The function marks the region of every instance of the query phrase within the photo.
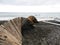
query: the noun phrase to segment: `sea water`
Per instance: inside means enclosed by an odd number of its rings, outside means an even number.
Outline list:
[[[39,21],[42,20],[53,20],[55,18],[60,18],[60,13],[36,13],[38,12],[34,13],[25,13],[21,12],[23,13],[19,12],[0,12],[0,20],[8,20],[18,17],[27,17],[31,15],[35,16]]]

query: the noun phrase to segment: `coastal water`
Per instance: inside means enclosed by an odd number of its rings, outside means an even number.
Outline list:
[[[0,20],[3,20],[1,19],[5,20],[6,18],[6,20],[11,19],[17,17],[27,17],[31,15],[35,16],[38,20],[39,20],[43,19],[41,20],[48,19],[60,18],[60,13],[36,13],[38,12],[34,13],[27,13],[15,12],[0,12]]]

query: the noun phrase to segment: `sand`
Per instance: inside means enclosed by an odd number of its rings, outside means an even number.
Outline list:
[[[41,22],[41,21],[37,24],[35,24],[35,28],[34,29],[26,30],[25,30],[23,34],[24,34],[23,37],[23,45],[60,45],[60,26],[55,25],[47,23]]]
[[[24,34],[22,36],[22,45],[60,45],[60,26],[47,23],[40,21],[38,22],[40,23],[36,23],[34,24],[35,28],[27,30],[25,30],[20,34]],[[0,24],[4,24],[2,23],[0,23]]]

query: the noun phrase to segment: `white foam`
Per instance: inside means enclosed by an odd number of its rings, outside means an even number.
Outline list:
[[[10,20],[15,18],[17,17],[0,17],[0,21],[6,20]]]
[[[54,18],[37,18],[38,21],[42,21],[49,20],[54,20]]]
[[[10,20],[18,17],[0,17],[0,19],[1,21],[6,20]],[[54,20],[54,18],[37,18],[38,21],[50,20]]]

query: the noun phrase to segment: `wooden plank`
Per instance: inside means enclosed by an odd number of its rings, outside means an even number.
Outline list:
[[[3,32],[4,32],[3,35],[4,35],[4,33],[8,36],[8,41],[13,42],[15,41],[18,42],[16,44],[18,45],[21,45],[22,44],[22,34],[21,34],[21,18],[16,18],[8,21],[8,22],[4,23],[4,24],[0,25],[0,30],[5,30]],[[15,45],[15,43],[12,44]],[[1,32],[0,32],[2,34]],[[17,44],[18,43],[18,44]]]
[[[6,29],[11,33],[16,36],[19,41],[21,36],[22,38],[21,34],[21,21],[17,19],[19,18],[14,18],[16,19],[11,20],[6,23],[3,24],[4,28]],[[20,28],[18,28],[19,26]],[[20,19],[21,19],[21,18],[20,17]],[[19,22],[19,23],[18,24],[18,22]]]
[[[21,32],[20,34],[21,28],[21,22],[18,21],[21,21],[17,18],[12,20],[11,21],[11,22],[14,26],[16,30],[19,34],[20,36]]]
[[[14,36],[9,32],[2,27],[0,25],[0,29],[2,32],[3,30],[2,35],[6,35],[7,37],[6,41],[7,39],[6,43],[8,41],[15,45],[21,45],[21,43],[14,37],[16,36]]]

